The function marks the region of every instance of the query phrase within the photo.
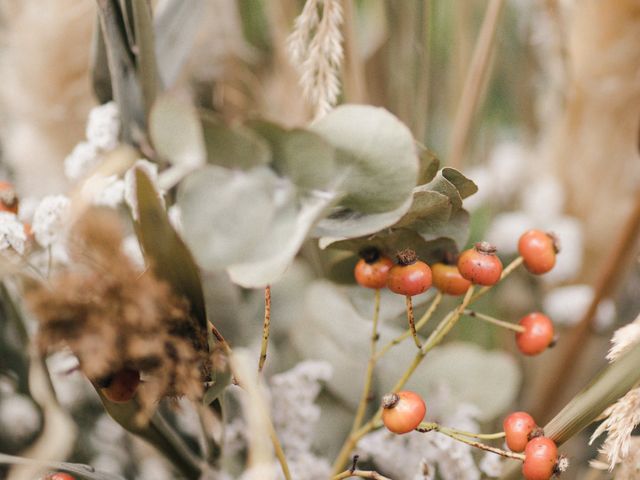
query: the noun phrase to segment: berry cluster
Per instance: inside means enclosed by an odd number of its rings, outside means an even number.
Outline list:
[[[520,352],[525,355],[538,355],[554,343],[554,330],[552,321],[545,315],[539,312],[529,313],[516,324],[505,322],[464,308],[472,301],[473,286],[491,287],[500,281],[513,267],[503,272],[503,265],[496,253],[496,248],[487,242],[479,242],[459,255],[456,262],[439,262],[430,266],[419,259],[414,251],[407,249],[396,253],[396,263],[374,247],[361,252],[361,258],[355,268],[355,277],[358,284],[364,287],[379,290],[386,287],[393,292],[407,297],[407,311],[410,329],[417,346],[421,348],[413,318],[411,298],[428,290],[434,284],[441,294],[466,297],[456,313],[472,316],[515,331],[515,341]],[[434,430],[471,445],[505,456],[522,460],[522,472],[526,480],[547,480],[561,471],[557,448],[553,440],[545,436],[532,417],[524,412],[511,413],[503,422],[504,433],[485,435],[459,431],[432,423],[422,423],[426,413],[426,404],[419,394],[409,391],[398,391],[384,396],[382,400],[381,418],[385,427],[393,433],[402,434],[416,430],[426,432]],[[549,271],[554,267],[559,249],[557,240],[553,235],[537,230],[529,230],[521,236],[518,243],[519,258],[512,266],[521,262],[529,272],[538,275]],[[510,452],[476,442],[478,438],[494,439],[504,437]]]

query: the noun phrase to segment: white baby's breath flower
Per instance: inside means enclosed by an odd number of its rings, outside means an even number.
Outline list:
[[[493,182],[493,187],[492,194],[502,201],[508,201],[520,188],[526,178],[529,161],[527,152],[521,144],[509,141],[500,143],[494,148],[488,161],[488,166]]]
[[[502,457],[498,455],[491,452],[486,452],[479,463],[479,468],[486,476],[491,477],[498,477],[502,475],[503,468],[503,464]]]
[[[300,363],[290,370],[272,377],[270,383],[273,405],[272,413],[274,425],[281,439],[284,448],[288,455],[294,456],[300,452],[308,452],[311,447],[316,424],[320,416],[320,409],[314,402],[321,389],[321,382],[327,381],[332,375],[331,365],[325,361],[309,360]]]
[[[100,164],[102,159],[95,145],[88,142],[79,142],[74,148],[70,154],[64,159],[64,169],[65,175],[69,180],[74,181],[78,180],[84,177]]]
[[[92,109],[89,114],[86,129],[86,135],[88,142],[97,148],[106,151],[111,150],[119,144],[118,137],[120,130],[120,114],[116,103],[112,101],[101,105],[97,106]]]
[[[23,254],[25,249],[26,235],[23,224],[20,222],[15,214],[8,212],[0,212],[0,251],[4,251],[11,248],[16,252],[21,255]]]
[[[42,199],[34,214],[32,230],[38,243],[45,248],[50,246],[61,239],[66,231],[67,223],[70,207],[70,201],[65,195],[52,195]]]
[[[639,344],[640,342],[640,315],[634,321],[616,330],[613,335],[611,341],[612,345],[606,357],[610,362],[614,362],[630,349],[630,348]]]
[[[136,170],[140,170],[147,175],[157,190],[158,170],[157,164],[152,163],[145,159],[138,159],[135,163],[124,175],[124,197],[125,201],[130,208],[133,216],[136,221],[139,217],[136,189]],[[161,192],[158,192],[158,196],[162,198]]]
[[[15,444],[20,444],[36,433],[40,426],[41,421],[39,412],[32,401],[26,396],[19,394],[14,394],[0,400],[0,433],[1,437]]]
[[[607,456],[609,463],[609,469],[612,470],[616,464],[628,456],[630,447],[631,435],[634,429],[640,422],[640,388],[635,388],[629,392],[610,407],[605,412],[608,416],[595,431],[592,436],[589,443],[593,443],[602,433],[607,432],[607,437],[604,443],[600,447],[599,451]]]
[[[558,324],[568,326],[576,324],[583,316],[587,310],[593,298],[593,289],[590,285],[578,284],[558,287],[547,293],[543,300],[543,310]],[[605,299],[600,302],[596,311],[594,320],[598,329],[603,329],[611,325],[615,318],[616,312],[614,302],[609,299]]]
[[[582,223],[574,217],[564,216],[552,218],[545,224],[538,226],[550,232],[551,232],[558,238],[561,250],[557,257],[556,264],[551,271],[540,277],[544,282],[553,284],[572,280],[577,274],[582,266],[584,245]]]

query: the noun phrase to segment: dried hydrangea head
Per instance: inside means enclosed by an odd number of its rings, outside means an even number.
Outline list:
[[[26,292],[29,305],[40,321],[39,346],[44,351],[50,351],[67,345],[78,358],[83,372],[98,386],[107,383],[114,372],[126,368],[142,371],[146,378],[136,397],[148,414],[162,396],[186,396],[193,399],[201,397],[203,381],[208,379],[210,364],[205,330],[190,316],[188,301],[174,294],[166,283],[157,279],[149,269],[142,274],[121,248],[123,232],[115,213],[105,210],[94,209],[87,212],[71,230],[69,245],[71,261],[66,270],[52,278],[49,286],[37,285]]]

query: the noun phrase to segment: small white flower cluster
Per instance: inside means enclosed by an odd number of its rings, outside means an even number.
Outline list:
[[[65,174],[69,180],[76,181],[84,177],[99,165],[102,160],[102,153],[114,149],[119,143],[118,137],[121,128],[119,111],[115,102],[109,102],[93,108],[89,114],[86,129],[86,135],[87,141],[80,142],[66,158],[64,162]]]
[[[8,212],[0,212],[0,253],[11,249],[21,255],[25,253],[25,246],[27,238],[24,226],[18,219],[15,214]]]
[[[369,434],[360,441],[357,451],[364,458],[369,458],[386,474],[394,478],[411,478],[415,480],[434,479],[436,472],[444,480],[480,480],[481,474],[474,461],[472,447],[436,432],[423,433],[413,432],[403,435],[395,435],[383,429]],[[438,389],[430,396],[430,414],[441,421],[443,425],[471,432],[477,432],[479,427],[476,418],[478,410],[475,406],[464,404],[452,405],[451,396],[446,396],[446,389]]]
[[[49,247],[56,243],[60,242],[65,237],[70,211],[70,199],[63,195],[51,195],[42,199],[35,211],[33,219],[32,228],[36,241],[44,248]]]
[[[282,441],[283,447],[287,454],[293,456],[299,452],[306,452],[310,450],[316,423],[320,416],[320,409],[314,402],[321,389],[321,382],[327,381],[332,376],[332,369],[329,363],[323,361],[309,360],[300,363],[290,370],[273,376],[270,381],[273,408],[272,409],[274,425]]]

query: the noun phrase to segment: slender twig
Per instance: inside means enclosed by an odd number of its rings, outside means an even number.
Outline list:
[[[273,424],[269,418],[268,426],[269,428],[269,433],[274,449],[275,454],[279,461],[285,480],[292,480],[292,478],[283,448],[279,440]]]
[[[422,346],[417,334],[414,317],[412,300],[412,296],[406,295],[406,307],[409,326],[409,329],[416,345],[419,350]]]
[[[432,301],[428,309],[416,323],[416,331],[420,331],[429,320],[439,305],[443,297],[443,293],[438,292]],[[383,356],[394,346],[400,343],[410,336],[411,336],[411,332],[408,328],[406,331],[389,342],[381,349],[376,353],[376,360],[379,360]]]
[[[376,288],[375,292],[374,309],[371,342],[371,354],[368,363],[363,390],[353,423],[351,433],[357,431],[361,424],[366,412],[366,408],[370,400],[373,374],[377,358],[376,355],[376,348],[379,335],[377,329],[380,306],[380,290]]]
[[[347,479],[351,477],[355,477],[372,479],[377,480],[391,480],[390,478],[382,475],[374,471],[356,470],[346,470],[333,477],[332,476],[333,480],[338,480]]]
[[[271,288],[268,284],[265,288],[264,297],[265,301],[264,318],[261,351],[258,368],[258,370],[260,373],[263,369],[267,356],[268,341],[269,337],[270,330],[271,308]]]
[[[500,14],[505,0],[491,0],[488,5],[486,11],[474,51],[454,120],[450,145],[449,164],[455,168],[460,168],[464,155],[473,116],[476,111],[483,90],[491,56],[495,42],[494,41]]]
[[[209,322],[209,326],[214,336],[218,341],[224,349],[227,354],[230,354],[231,350],[231,348],[228,343],[219,331],[212,322]]]
[[[472,317],[477,318],[491,324],[518,332],[522,333],[526,330],[523,326],[504,321],[479,312],[468,309],[464,311],[464,315]]]
[[[435,431],[446,435],[456,440],[482,450],[491,452],[507,458],[517,459],[522,461],[526,458],[524,454],[507,451],[494,447],[466,438],[456,431],[456,430],[441,426],[435,423],[421,423],[419,427],[415,430],[424,433]],[[501,438],[505,435],[494,437],[495,438]]]
[[[635,203],[618,237],[602,264],[594,288],[594,295],[587,310],[564,342],[567,346],[561,359],[547,377],[550,381],[545,384],[542,392],[538,397],[538,407],[534,418],[541,418],[551,412],[558,401],[563,397],[563,393],[569,384],[566,380],[578,363],[585,351],[584,345],[590,333],[598,306],[603,299],[615,291],[624,277],[623,271],[628,264],[627,260],[637,249],[636,244],[640,229],[640,194],[636,194]]]

